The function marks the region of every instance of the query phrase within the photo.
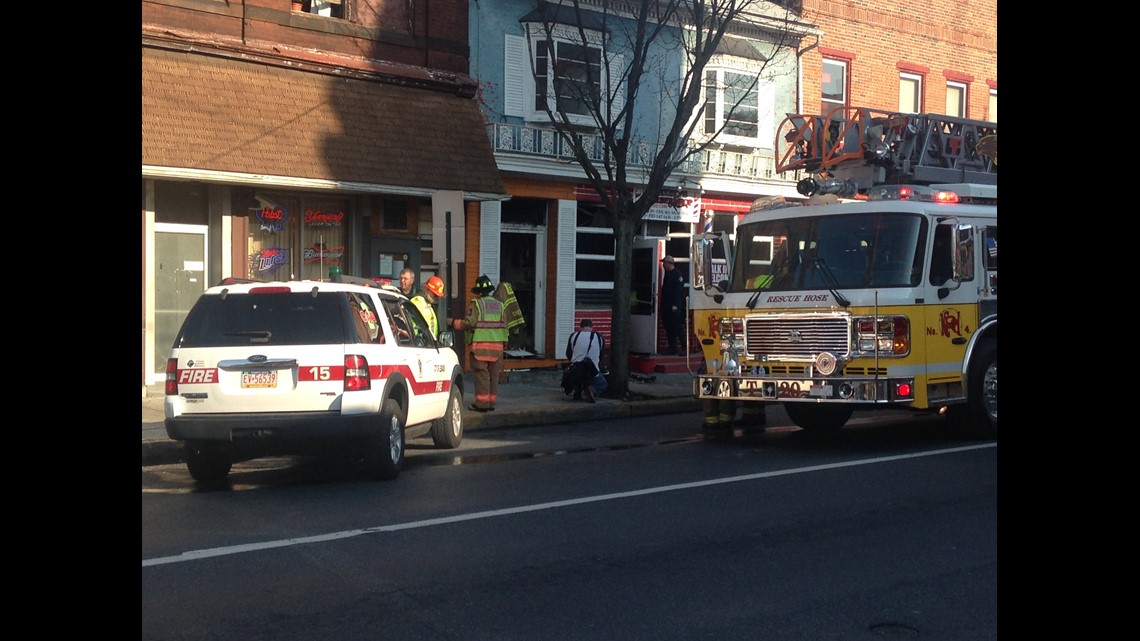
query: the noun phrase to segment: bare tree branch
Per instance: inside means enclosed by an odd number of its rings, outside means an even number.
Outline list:
[[[619,397],[628,392],[628,369],[632,256],[636,230],[674,172],[716,142],[750,93],[755,91],[768,64],[780,50],[798,42],[787,26],[794,17],[784,8],[796,3],[753,0],[631,0],[612,2],[589,2],[585,0],[553,0],[537,4],[541,23],[537,32],[527,31],[539,110],[544,111],[558,137],[564,142],[610,214],[615,235],[613,325],[611,345],[611,382],[607,395]],[[703,122],[700,109],[707,99],[704,85],[706,67],[721,50],[725,39],[743,27],[748,33],[762,32],[771,51],[747,87],[743,87],[715,132],[703,132],[699,141],[694,135]],[[660,137],[648,172],[631,175],[630,160],[641,102],[668,98],[674,99],[660,111],[667,120],[659,125]],[[643,95],[647,73],[654,71],[654,52],[669,46],[680,47],[685,61],[675,95]],[[601,140],[600,158],[586,145],[585,140]],[[658,68],[659,78],[666,78],[665,71]]]

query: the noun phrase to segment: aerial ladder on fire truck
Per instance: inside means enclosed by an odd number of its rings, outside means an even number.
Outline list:
[[[801,195],[828,194],[850,198],[857,197],[876,185],[893,184],[975,183],[997,185],[996,123],[954,117],[940,114],[883,112],[861,107],[838,107],[823,115],[789,114],[776,129],[776,172],[801,171],[819,175],[819,179],[808,177],[798,181],[797,190]]]

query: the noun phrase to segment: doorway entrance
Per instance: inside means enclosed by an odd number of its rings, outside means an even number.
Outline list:
[[[154,374],[158,381],[165,378],[166,361],[178,331],[190,309],[206,288],[207,225],[155,223],[155,291]]]
[[[501,233],[500,282],[511,283],[525,322],[518,335],[511,335],[507,346],[508,350],[525,350],[533,354],[545,355],[545,305],[537,304],[546,298],[545,268],[546,262],[545,250],[546,240],[546,229],[503,223]]]
[[[399,272],[406,267],[412,269],[420,280],[414,284],[412,291],[416,292],[427,279],[420,274],[420,261],[421,245],[418,238],[393,237],[375,237],[370,237],[370,255],[368,259],[369,271],[367,276],[373,278],[386,278],[399,285]]]

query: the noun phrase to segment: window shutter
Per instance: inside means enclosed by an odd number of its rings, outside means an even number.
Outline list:
[[[768,147],[775,138],[776,113],[775,104],[776,100],[774,83],[761,80],[758,87],[758,114],[759,122],[758,137],[761,147]]]
[[[525,117],[527,95],[533,102],[533,76],[529,59],[529,52],[526,37],[511,35],[505,35],[504,102],[504,114],[508,116]]]
[[[611,57],[610,66],[610,70],[611,76],[608,82],[609,91],[613,93],[613,99],[611,104],[610,117],[611,123],[617,120],[620,110],[624,107],[625,101],[626,85],[623,81],[614,89],[613,84],[623,77],[625,71],[624,66],[624,55],[617,54]]]
[[[554,345],[567,345],[570,335],[574,330],[574,314],[576,274],[576,230],[577,200],[558,200],[558,223],[556,278],[555,325]]]
[[[480,238],[479,263],[479,275],[486,274],[497,285],[500,281],[500,255],[501,233],[501,201],[482,201],[480,205]]]

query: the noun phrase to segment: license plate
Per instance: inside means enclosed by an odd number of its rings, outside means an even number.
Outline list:
[[[271,388],[276,387],[277,381],[277,370],[260,370],[258,371],[243,371],[241,377],[241,388],[245,389],[254,388]]]
[[[808,396],[830,398],[833,394],[833,385],[814,385],[808,389]]]

